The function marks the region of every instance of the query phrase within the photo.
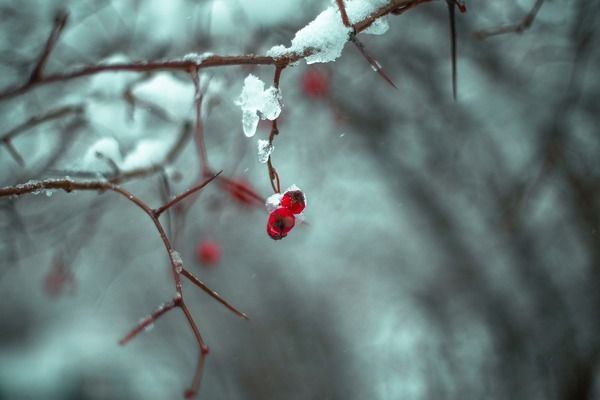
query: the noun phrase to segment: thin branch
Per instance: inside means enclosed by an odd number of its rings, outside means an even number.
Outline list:
[[[197,343],[200,349],[198,357],[198,361],[190,388],[185,391],[184,395],[186,399],[192,399],[197,395],[201,382],[204,366],[205,358],[209,351],[208,347],[205,343],[197,326],[190,312],[185,303],[181,300],[179,306],[183,312],[195,337]]]
[[[188,58],[168,60],[148,61],[141,61],[125,63],[102,63],[94,65],[85,66],[71,72],[46,75],[36,81],[29,81],[19,86],[0,92],[0,101],[21,95],[36,87],[58,82],[64,82],[78,78],[106,72],[140,72],[165,71],[175,71],[188,72],[195,69],[230,66],[253,65],[278,65],[287,66],[314,53],[315,49],[305,49],[300,52],[292,52],[276,57],[252,55],[254,54],[231,56],[214,55],[200,59]],[[391,13],[398,15],[422,3],[429,2],[434,0],[391,0],[386,6],[382,7],[352,26],[356,35],[369,27],[379,18]]]
[[[113,184],[120,184],[134,179],[146,177],[163,171],[165,166],[173,163],[182,151],[186,143],[191,136],[192,131],[190,122],[186,121],[183,125],[180,133],[177,139],[163,160],[157,163],[144,167],[123,171],[122,170],[115,174],[109,175],[104,175],[104,179]],[[95,178],[99,175],[97,172],[88,171],[62,170],[50,170],[54,174],[76,176],[82,178]]]
[[[273,167],[271,154],[268,156],[267,162],[268,174],[270,182],[272,188],[275,193],[280,193],[280,181],[279,176],[275,168]],[[282,72],[286,65],[277,65],[275,69],[273,81],[273,87],[279,91],[280,80]],[[277,123],[279,116],[272,120],[271,130],[269,136],[269,145],[272,145],[275,137],[279,134],[278,126]]]
[[[22,123],[1,135],[0,137],[0,141],[8,150],[16,161],[18,163],[22,166],[24,165],[24,161],[12,144],[12,140],[19,134],[36,126],[52,120],[58,119],[70,114],[80,114],[84,112],[83,106],[78,105],[76,106],[67,106],[55,109],[41,116],[35,116]]]
[[[19,166],[23,167],[25,166],[25,162],[23,158],[18,152],[12,143],[8,140],[4,141],[4,143],[7,150],[8,151]]]
[[[202,123],[201,118],[201,109],[203,97],[203,92],[201,91],[198,70],[199,69],[195,68],[190,72],[194,85],[195,93],[194,97],[195,111],[195,127],[194,132],[200,161],[202,176],[208,176],[210,173],[210,168],[208,164],[208,160],[206,148],[204,140]]]
[[[492,36],[500,35],[510,33],[521,33],[530,28],[534,21],[538,13],[544,2],[544,0],[536,0],[536,1],[531,9],[524,17],[519,23],[502,26],[495,28],[485,30],[481,30],[474,33],[474,36],[479,39],[485,39]]]
[[[187,269],[183,268],[181,274],[187,278],[195,285],[204,291],[209,295],[219,302],[242,319],[249,320],[249,317],[244,313],[240,311],[228,302],[219,294],[215,291],[211,289],[203,282],[190,272]]]
[[[153,215],[157,218],[165,211],[177,203],[183,200],[192,194],[197,192],[202,189],[220,175],[223,171],[219,171],[219,172],[210,177],[206,179],[200,183],[192,187],[180,194],[175,197],[168,202],[153,211]]]
[[[53,50],[58,39],[68,20],[68,14],[62,10],[56,15],[53,28],[49,36],[45,46],[29,78],[29,84],[41,80],[43,75],[43,70],[48,58]]]
[[[456,35],[455,12],[455,4],[453,0],[447,0],[448,11],[449,15],[450,38],[451,50],[451,57],[452,79],[452,88],[453,98],[455,102],[457,98],[457,79],[456,56]]]
[[[121,345],[126,345],[129,341],[135,337],[141,332],[153,324],[159,318],[164,314],[178,306],[177,301],[173,300],[170,302],[162,305],[156,310],[151,314],[145,318],[133,329],[124,337],[118,342]]]
[[[339,9],[341,15],[342,23],[347,27],[351,27],[351,24],[345,8],[344,1],[345,0],[336,0],[337,5]]]
[[[398,89],[397,87],[382,67],[381,64],[368,53],[364,45],[357,39],[355,35],[352,35],[351,40],[363,56],[369,63],[372,69],[376,72],[389,84],[396,89]]]

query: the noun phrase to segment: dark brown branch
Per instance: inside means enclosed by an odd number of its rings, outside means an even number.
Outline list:
[[[363,20],[353,25],[355,33],[359,33],[371,26],[376,20],[384,16],[389,14],[396,15],[400,15],[409,10],[415,7],[420,4],[430,2],[434,0],[412,0],[406,1],[396,0],[389,3],[389,4],[379,9],[367,17]]]
[[[189,58],[170,60],[148,61],[141,61],[126,63],[99,64],[82,67],[74,71],[47,75],[36,81],[29,81],[22,85],[0,92],[0,101],[21,95],[36,87],[53,83],[66,81],[105,72],[136,72],[175,71],[188,72],[194,69],[229,66],[252,65],[274,65],[287,66],[314,53],[312,49],[305,49],[301,54],[294,52],[277,57],[250,55],[226,56],[214,55],[199,59]],[[400,14],[418,5],[433,0],[391,0],[389,4],[377,10],[352,26],[355,33],[359,33],[371,26],[377,19],[391,13]]]
[[[449,15],[450,38],[451,50],[451,57],[452,79],[452,88],[453,98],[456,102],[457,96],[457,79],[456,56],[456,35],[455,12],[455,4],[453,0],[447,0],[448,11]]]
[[[349,18],[347,14],[343,0],[336,0],[337,5],[339,9],[341,15],[342,23],[347,27],[351,27],[351,24]]]
[[[54,48],[57,41],[68,20],[68,13],[61,11],[56,15],[53,28],[44,48],[29,78],[29,83],[32,83],[41,80],[43,75],[43,70],[49,56]]]
[[[398,89],[397,87],[382,67],[380,63],[371,56],[366,50],[365,46],[357,39],[355,35],[352,35],[351,40],[363,56],[369,63],[372,69],[376,72],[389,84],[396,89]]]
[[[198,192],[220,175],[223,171],[219,171],[219,172],[180,194],[175,197],[168,202],[153,211],[153,215],[157,218],[165,211],[174,205],[183,200],[194,193]]]
[[[531,9],[524,17],[521,21],[515,24],[512,24],[486,30],[481,30],[474,33],[474,36],[479,39],[485,39],[489,37],[503,34],[512,33],[521,33],[530,28],[545,0],[536,0],[536,1]]]
[[[176,301],[173,300],[170,302],[162,305],[156,310],[151,314],[145,318],[133,329],[124,337],[119,341],[119,345],[125,345],[127,343],[141,332],[153,324],[161,316],[174,308],[178,305]]]
[[[183,267],[182,275],[189,279],[192,283],[204,291],[209,295],[222,304],[227,308],[238,316],[243,319],[248,320],[249,318],[246,314],[242,312],[237,309],[223,298],[215,291],[209,288],[205,283],[200,280],[190,272]]]
[[[268,172],[270,183],[275,194],[280,192],[280,181],[279,176],[275,168],[273,167],[271,154],[268,156],[267,163]],[[277,122],[279,117],[272,120],[271,130],[269,136],[269,145],[273,145],[274,139],[279,133]],[[274,73],[273,84],[276,89],[279,90],[280,80],[282,72],[285,67],[281,65],[277,65]]]
[[[198,392],[201,382],[205,358],[209,351],[208,347],[205,343],[197,326],[190,312],[185,303],[181,299],[179,306],[183,312],[193,333],[200,350],[197,364],[190,388],[185,391],[184,395],[186,399],[190,399],[195,398]]]

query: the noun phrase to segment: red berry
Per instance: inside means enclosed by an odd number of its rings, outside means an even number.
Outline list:
[[[301,86],[303,91],[307,96],[316,98],[323,97],[327,95],[329,91],[329,85],[327,76],[322,72],[316,69],[308,69],[302,76]]]
[[[304,210],[305,206],[305,198],[303,192],[299,190],[294,190],[285,192],[281,200],[281,206],[289,210],[294,214],[299,214]]]
[[[196,248],[196,253],[197,259],[200,263],[205,265],[210,266],[218,264],[221,255],[220,248],[217,242],[207,240],[199,243]]]
[[[294,227],[295,223],[295,218],[292,212],[285,208],[277,208],[271,212],[268,219],[267,228],[267,232],[270,237],[275,240],[279,240],[287,236],[287,233]]]

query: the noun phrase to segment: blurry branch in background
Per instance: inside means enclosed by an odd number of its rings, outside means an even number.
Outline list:
[[[49,36],[45,46],[30,76],[29,81],[32,84],[43,79],[42,74],[47,61],[59,38],[61,33],[67,23],[68,15],[65,11],[60,11],[55,17],[53,28]]]
[[[141,209],[152,221],[164,245],[169,260],[176,292],[175,297],[153,312],[132,329],[119,343],[125,344],[166,313],[175,308],[181,309],[194,336],[199,349],[198,361],[191,386],[185,393],[185,398],[194,398],[197,394],[208,349],[184,300],[181,275],[241,318],[248,319],[246,315],[234,307],[185,268],[180,256],[159,219],[162,214],[181,205],[184,199],[189,206],[203,188],[217,178],[222,187],[239,201],[248,205],[264,204],[264,199],[243,182],[215,173],[209,165],[204,137],[201,115],[204,89],[200,85],[199,73],[201,69],[217,67],[251,65],[274,66],[273,86],[278,90],[283,70],[294,63],[317,53],[321,50],[306,45],[286,50],[276,56],[263,56],[251,54],[230,56],[190,54],[179,59],[93,64],[59,72],[46,74],[45,67],[67,23],[67,13],[61,11],[55,18],[53,27],[43,49],[26,81],[0,91],[0,102],[28,93],[38,87],[63,82],[107,72],[136,72],[144,75],[132,85],[148,78],[152,72],[165,71],[188,73],[194,85],[194,119],[193,129],[200,166],[200,173],[197,182],[189,189],[171,199],[166,199],[160,207],[153,209],[145,202],[118,185],[134,178],[140,178],[163,171],[181,152],[191,136],[192,122],[184,122],[180,135],[162,162],[145,167],[122,172],[116,161],[103,154],[96,156],[108,163],[112,170],[111,174],[72,171],[68,174],[85,180],[75,180],[67,178],[32,180],[27,183],[0,188],[0,198],[12,199],[22,195],[47,190],[116,192]],[[367,29],[380,18],[389,15],[400,15],[420,4],[431,2],[433,0],[391,0],[383,6],[352,25],[342,0],[336,0],[342,22],[349,32],[348,37],[339,43],[353,42],[375,71],[392,86],[396,87],[379,63],[366,50],[364,45],[357,40],[357,35]],[[69,106],[49,112],[43,116],[34,117],[1,136],[1,140],[16,161],[24,167],[25,162],[11,143],[11,139],[19,133],[44,122],[83,112],[83,106]],[[267,164],[270,183],[274,192],[281,192],[280,178],[269,155]],[[125,89],[123,97],[132,110],[137,103],[155,108],[152,104],[142,103],[134,97],[133,86],[129,85]],[[269,139],[270,146],[279,132],[278,117],[272,121]],[[452,30],[453,84],[455,94],[455,34]],[[159,117],[171,120],[167,113],[157,113]]]
[[[477,39],[485,39],[489,37],[494,36],[510,33],[522,33],[530,27],[534,21],[536,16],[543,4],[545,0],[536,0],[532,8],[524,17],[521,21],[515,24],[512,24],[475,32],[474,35]]]
[[[156,174],[164,170],[169,165],[173,163],[181,153],[191,136],[192,131],[190,122],[186,121],[181,128],[178,138],[169,150],[163,160],[157,163],[152,164],[146,167],[136,168],[124,171],[119,169],[116,165],[111,174],[101,174],[103,179],[114,184],[118,184]],[[52,170],[51,172],[56,175],[67,175],[82,178],[94,178],[98,177],[99,173],[90,171],[62,170]],[[116,163],[98,152],[97,157],[105,160],[112,165]]]
[[[53,110],[41,116],[35,116],[17,126],[0,136],[0,140],[18,164],[23,167],[25,166],[25,162],[12,143],[12,139],[19,134],[45,122],[61,118],[67,115],[73,114],[78,115],[84,113],[84,107],[80,105],[75,106],[68,106]]]

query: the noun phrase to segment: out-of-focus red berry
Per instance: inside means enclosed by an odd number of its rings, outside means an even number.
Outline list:
[[[216,265],[220,261],[221,253],[218,243],[213,241],[207,240],[199,243],[196,248],[196,256],[198,261],[202,264],[207,266],[211,266]]]
[[[305,206],[305,198],[303,192],[299,190],[294,190],[285,192],[281,200],[281,206],[289,210],[294,214],[299,214],[304,210]]]
[[[57,261],[51,268],[44,280],[43,284],[44,290],[49,297],[59,297],[66,289],[73,289],[72,286],[74,282],[74,277],[72,273],[62,261]]]
[[[317,69],[309,69],[302,75],[301,82],[301,88],[305,95],[316,98],[324,97],[328,94],[329,90],[329,81],[327,76],[321,71]]]
[[[247,181],[241,178],[237,178],[239,179],[232,180],[228,182],[226,187],[228,192],[232,197],[236,201],[240,204],[248,207],[261,203],[260,196],[258,196]]]
[[[272,211],[269,216],[267,226],[267,232],[270,237],[275,240],[279,240],[287,236],[287,233],[294,227],[295,223],[295,218],[293,213],[289,210],[285,208],[281,207]]]

